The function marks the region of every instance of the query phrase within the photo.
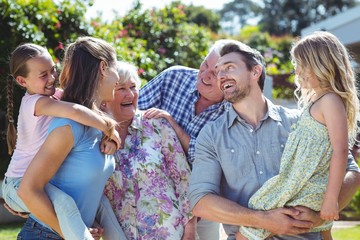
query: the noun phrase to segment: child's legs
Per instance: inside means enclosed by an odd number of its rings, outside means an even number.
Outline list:
[[[17,192],[22,179],[22,178],[18,177],[20,178],[5,177],[2,184],[2,194],[5,201],[9,207],[15,211],[20,212],[29,212],[28,208],[26,206],[18,195]]]
[[[322,240],[332,240],[331,229],[330,230],[322,231],[320,232],[322,237]]]
[[[127,239],[115,215],[110,203],[108,199],[105,195],[103,195],[98,209],[97,211],[96,220],[97,222],[104,230],[103,236],[102,236],[104,240],[109,240],[118,239],[120,240]]]
[[[67,194],[51,184],[47,184],[45,188],[47,194],[52,203],[58,219],[63,236],[67,239],[75,240],[78,239],[82,240],[85,239],[93,239],[87,227],[84,223],[82,219],[81,215],[75,202],[72,197]]]

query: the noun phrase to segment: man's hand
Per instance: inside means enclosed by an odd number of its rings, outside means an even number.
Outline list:
[[[299,218],[300,211],[294,208],[280,208],[272,210],[266,211],[264,213],[263,221],[261,224],[263,228],[271,232],[275,235],[295,235],[305,233],[309,231],[313,226],[313,222]]]
[[[313,226],[313,227],[317,227],[323,224],[324,222],[325,221],[320,218],[320,214],[319,213],[308,208],[303,206],[297,206],[293,208],[300,212],[298,215],[294,216],[295,219],[299,220],[312,222]]]
[[[4,204],[5,209],[6,209],[12,214],[16,216],[22,217],[23,218],[27,218],[29,217],[29,213],[25,212],[17,212],[12,209],[5,203]]]
[[[182,238],[182,240],[195,240],[196,238],[196,231],[197,221],[197,217],[194,216],[184,227],[184,232]]]
[[[239,231],[235,234],[236,240],[248,240],[248,238],[244,237]]]

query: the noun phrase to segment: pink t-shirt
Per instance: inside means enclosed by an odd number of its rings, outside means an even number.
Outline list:
[[[46,138],[49,125],[53,117],[45,116],[35,116],[35,105],[39,98],[44,97],[43,95],[36,94],[30,95],[26,92],[22,99],[19,111],[17,126],[17,137],[16,146],[9,165],[5,176],[10,177],[22,177],[24,174],[30,163],[44,142]],[[56,98],[61,95],[61,90],[56,90],[55,94]]]

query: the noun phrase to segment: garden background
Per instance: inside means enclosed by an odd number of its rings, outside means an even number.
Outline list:
[[[88,35],[101,38],[112,44],[115,48],[119,59],[134,63],[138,68],[138,73],[144,84],[166,68],[175,65],[184,65],[189,67],[198,68],[212,43],[218,39],[229,38],[239,40],[259,50],[265,58],[267,65],[267,74],[273,77],[273,86],[272,95],[273,99],[293,99],[294,86],[292,73],[293,68],[289,59],[289,51],[292,43],[300,34],[302,29],[322,20],[347,10],[359,4],[357,0],[328,0],[324,1],[316,0],[312,1],[298,0],[235,0],[225,4],[221,10],[217,11],[210,10],[203,6],[186,5],[179,1],[175,1],[159,9],[143,9],[140,0],[134,0],[132,8],[123,16],[115,14],[113,20],[103,20],[101,14],[94,18],[88,19],[84,16],[88,8],[93,4],[93,0],[0,0],[0,181],[11,158],[7,153],[6,140],[6,92],[12,89],[7,80],[9,55],[19,43],[33,42],[47,47],[60,71],[65,46],[80,36]],[[342,218],[353,219],[358,219],[360,215],[360,190],[347,209],[342,212]],[[19,104],[24,92],[19,86],[12,86],[15,93],[14,113],[15,121],[18,113]],[[121,8],[121,0],[113,8]],[[255,20],[257,25],[249,24]]]

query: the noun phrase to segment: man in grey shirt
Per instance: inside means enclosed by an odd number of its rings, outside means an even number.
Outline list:
[[[240,225],[266,229],[275,235],[270,239],[321,239],[320,233],[307,233],[311,228],[319,225],[323,222],[317,213],[305,207],[285,208],[280,208],[268,211],[257,211],[248,208],[248,200],[264,183],[265,181],[279,173],[280,159],[292,124],[296,122],[299,116],[297,111],[275,105],[263,96],[263,90],[265,75],[264,61],[260,53],[244,44],[239,42],[226,44],[222,49],[220,58],[217,64],[218,84],[224,95],[225,99],[232,103],[232,107],[218,119],[204,127],[198,135],[192,172],[189,193],[194,215],[213,221],[224,223],[224,228],[230,239],[235,239]],[[360,184],[360,177],[359,170],[353,158],[349,156],[347,171],[339,198],[339,208],[346,206]]]

